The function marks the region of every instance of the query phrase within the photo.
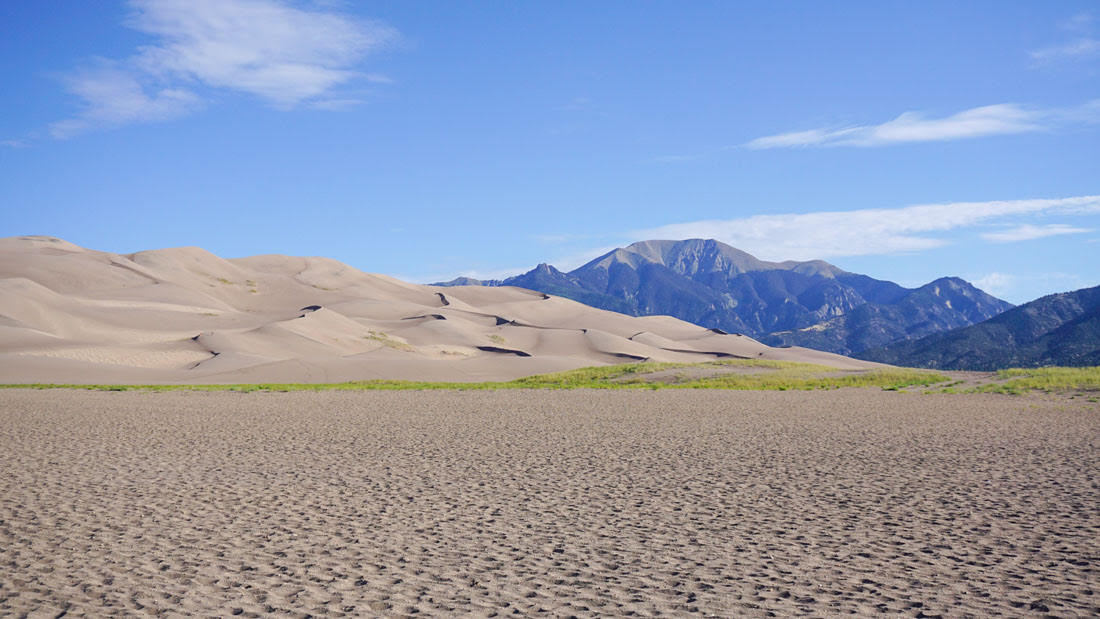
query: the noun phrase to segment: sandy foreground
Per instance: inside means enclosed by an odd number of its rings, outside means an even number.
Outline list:
[[[873,614],[1094,616],[1100,612],[1100,412],[1096,404],[1068,398],[914,394],[861,390],[822,392],[621,391],[162,393],[5,390],[0,402],[0,614],[126,615],[167,611],[211,615],[600,615],[709,614],[725,616]]]

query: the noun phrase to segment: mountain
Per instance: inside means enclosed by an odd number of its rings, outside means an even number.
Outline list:
[[[669,315],[707,327],[749,335],[773,346],[804,346],[846,355],[903,339],[911,339],[983,321],[1013,306],[981,291],[959,278],[944,278],[915,289],[845,271],[822,260],[768,262],[715,240],[690,239],[681,241],[657,240],[640,242],[614,250],[568,273],[543,263],[523,275],[485,282],[463,278],[436,285],[515,286],[570,298],[592,306],[632,315]]]
[[[850,369],[871,367],[875,364],[812,350],[772,348],[748,337],[725,334],[669,317],[633,317],[597,309],[563,298],[515,288],[436,288],[406,283],[383,275],[365,273],[332,259],[273,255],[224,259],[194,246],[120,254],[91,250],[51,237],[27,236],[0,239],[0,383],[321,382],[374,379],[465,381],[509,379],[527,375],[636,360],[696,362],[732,357],[802,361]]]
[[[1100,286],[1065,293],[1050,295],[1012,309],[982,323],[862,352],[858,356],[864,359],[915,367],[969,370],[993,370],[1008,367],[1034,367],[1048,365],[1079,366],[1100,365]]]
[[[848,313],[802,329],[771,333],[760,339],[774,346],[794,345],[849,354],[899,341],[906,341],[980,322],[1012,306],[994,298],[959,278],[944,277],[908,292],[891,304],[867,303],[854,308]]]

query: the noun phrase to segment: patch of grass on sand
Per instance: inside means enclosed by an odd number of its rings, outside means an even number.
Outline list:
[[[387,347],[407,352],[411,352],[415,349],[405,342],[394,339],[384,332],[371,330],[362,338],[370,340],[376,341]]]
[[[743,390],[801,390],[834,389],[845,387],[878,387],[884,390],[897,390],[913,386],[927,386],[948,381],[948,377],[932,372],[902,368],[893,368],[835,373],[824,373],[811,365],[810,368],[796,367],[781,369],[773,372],[746,374],[723,374],[694,380],[677,386],[689,388],[709,388]]]
[[[1001,382],[990,382],[974,388],[971,392],[986,392],[1016,395],[1031,391],[1055,392],[1072,391],[1100,391],[1100,365],[1091,367],[1048,367],[1028,369],[1009,369],[998,371],[992,380]]]
[[[738,359],[695,364],[642,362],[583,368],[562,372],[525,377],[509,381],[472,383],[464,382],[436,382],[380,380],[334,383],[269,383],[213,385],[75,385],[39,384],[1,386],[43,389],[52,388],[68,388],[111,391],[141,390],[146,391],[239,391],[398,390],[441,390],[566,389],[588,388],[597,389],[665,389],[794,390],[835,389],[843,387],[879,387],[886,390],[895,390],[915,385],[925,386],[948,381],[947,377],[929,371],[894,368],[860,371],[843,371],[819,365],[766,360]],[[664,370],[690,368],[713,372],[708,375],[693,378],[684,373],[673,377],[677,382],[653,379],[653,374]],[[377,333],[371,339],[403,344]]]
[[[896,386],[899,380],[883,381],[881,377],[866,379],[863,384],[855,385],[846,373],[826,366],[793,362],[751,359],[733,359],[699,363],[668,363],[646,362],[582,368],[575,370],[520,378],[510,382],[518,387],[543,388],[680,388],[703,389],[774,390],[825,388],[838,388],[842,386]],[[685,372],[679,381],[659,381],[652,378],[653,373],[667,370],[689,368],[714,371],[713,375],[691,379]],[[929,372],[913,370],[925,376],[937,376],[939,382],[947,379]],[[737,369],[764,370],[750,373],[737,373]],[[874,374],[880,371],[876,370],[865,374]]]

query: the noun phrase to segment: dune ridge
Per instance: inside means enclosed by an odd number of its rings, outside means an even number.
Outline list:
[[[329,258],[270,255],[225,259],[194,246],[119,254],[87,249],[53,237],[25,236],[0,239],[0,383],[155,383],[320,382],[380,379],[459,381],[505,380],[533,374],[632,361],[706,361],[724,357],[801,361],[853,370],[879,365],[802,348],[771,348],[747,336],[723,333],[664,316],[634,317],[592,308],[570,300],[519,288],[450,287],[443,289],[403,282],[384,275],[366,273]]]

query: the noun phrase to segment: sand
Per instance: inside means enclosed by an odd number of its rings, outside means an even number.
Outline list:
[[[211,615],[605,615],[708,614],[721,616],[881,614],[971,616],[1018,615],[1096,616],[1100,611],[1100,487],[1097,482],[1100,410],[1080,399],[986,395],[924,395],[862,390],[819,392],[620,391],[169,393],[4,390],[0,395],[0,615],[100,616],[166,612]]]
[[[770,348],[746,336],[720,333],[669,317],[633,317],[592,308],[571,300],[513,287],[430,287],[363,272],[332,259],[274,255],[224,259],[194,246],[122,254],[86,249],[53,237],[27,236],[0,239],[0,383],[96,383],[119,384],[184,383],[324,382],[381,379],[448,381],[507,380],[528,375],[641,360],[695,362],[735,357],[813,362],[847,370],[880,365],[802,348]]]

